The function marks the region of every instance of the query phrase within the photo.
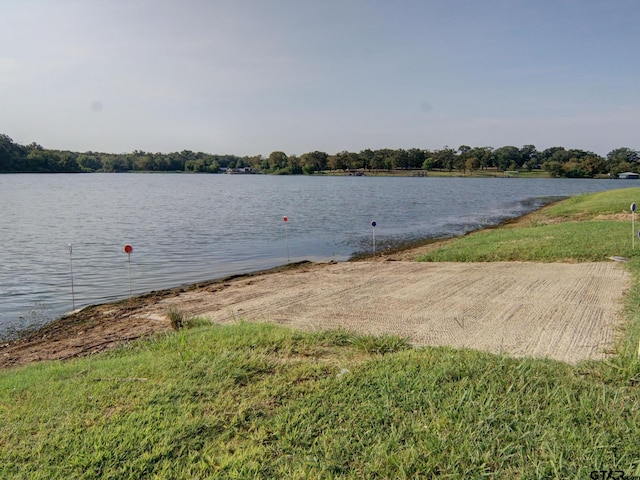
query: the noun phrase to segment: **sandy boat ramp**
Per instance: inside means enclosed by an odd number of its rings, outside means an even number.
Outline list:
[[[216,323],[227,324],[242,321],[269,322],[310,331],[332,328],[342,328],[361,333],[401,335],[417,346],[446,346],[470,348],[516,356],[547,357],[571,363],[587,359],[601,359],[611,351],[622,323],[622,298],[630,283],[630,275],[621,264],[614,262],[580,263],[537,263],[515,262],[478,263],[421,263],[407,260],[385,261],[376,260],[333,263],[305,263],[275,270],[146,295],[121,303],[91,307],[74,316],[55,322],[37,335],[0,347],[0,366],[12,366],[44,359],[61,359],[84,355],[110,348],[130,340],[169,328],[167,313],[172,307],[190,316],[205,317]]]

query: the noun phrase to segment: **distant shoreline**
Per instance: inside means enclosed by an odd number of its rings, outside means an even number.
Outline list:
[[[361,175],[357,175],[352,172],[339,170],[318,172],[311,174],[284,174],[264,172],[238,173],[233,173],[234,176],[255,175],[300,177],[348,176],[371,177],[404,177],[427,178],[495,178],[564,179],[568,178],[561,176],[553,176],[541,170],[527,171],[500,171],[493,168],[466,172],[441,170],[401,169],[391,171],[383,170],[360,170]],[[104,174],[143,174],[162,175],[169,174],[202,175],[227,175],[227,172],[193,172],[178,170],[156,171],[148,170],[112,171],[77,172],[57,172],[53,171],[43,172],[35,172],[31,171],[16,172],[0,171],[0,175],[71,175]],[[585,180],[601,180],[605,179],[618,180],[623,179],[603,174],[590,177],[570,177]]]

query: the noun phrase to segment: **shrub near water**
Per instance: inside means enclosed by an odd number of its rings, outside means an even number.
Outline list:
[[[202,326],[209,325],[211,322],[205,318],[199,317],[188,317],[185,313],[180,311],[177,307],[173,306],[168,309],[167,315],[171,326],[173,330],[179,330],[183,328],[193,328],[198,326]]]
[[[172,307],[168,310],[167,315],[169,319],[171,327],[175,330],[181,330],[184,326],[186,321],[186,317],[184,313],[179,310],[175,307]]]

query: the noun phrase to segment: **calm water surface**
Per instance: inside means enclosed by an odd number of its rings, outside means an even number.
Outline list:
[[[375,234],[377,249],[407,240],[460,234],[527,213],[558,196],[635,186],[637,181],[547,179],[469,178],[310,177],[298,176],[145,174],[0,175],[0,333],[53,319],[72,309],[71,268],[73,272],[76,307],[128,297],[130,270],[133,294],[272,267],[299,260],[345,260],[355,253],[371,251],[374,232],[370,222],[376,221]],[[122,251],[126,243],[135,248],[130,258]]]

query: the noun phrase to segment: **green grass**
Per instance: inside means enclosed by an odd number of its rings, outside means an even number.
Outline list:
[[[576,196],[546,208],[527,225],[516,228],[501,228],[478,231],[455,240],[432,250],[418,259],[422,261],[541,261],[545,262],[564,261],[604,261],[611,256],[633,257],[640,249],[640,240],[633,235],[630,205],[636,198],[640,198],[640,189],[634,188]],[[613,220],[606,218],[613,215],[621,216],[622,220]],[[557,224],[559,218],[568,220]],[[639,229],[640,222],[636,222]]]
[[[552,254],[536,253],[532,259],[593,259],[614,246],[631,257],[627,266],[635,279],[626,297],[627,328],[621,336],[616,355],[607,361],[590,361],[575,366],[544,359],[516,359],[474,351],[445,348],[410,349],[401,337],[357,336],[344,331],[304,333],[261,323],[216,326],[200,321],[188,328],[130,344],[109,353],[67,362],[48,362],[0,371],[0,478],[23,479],[111,478],[115,479],[268,478],[506,478],[510,479],[589,478],[593,470],[621,470],[627,475],[640,475],[640,370],[637,353],[640,324],[640,259],[625,244],[624,231],[610,240],[600,240],[602,232],[618,231],[614,220],[594,220],[607,195],[590,207],[586,196],[561,215],[590,218],[574,225],[592,233],[588,241],[574,243],[574,257],[566,257],[571,251],[546,242],[548,236],[569,234],[568,224],[547,224],[487,231],[499,251],[509,237],[518,245],[537,231],[545,233],[531,244],[514,249],[510,255],[519,261],[527,250],[552,250]],[[490,252],[491,239],[484,238],[475,247]],[[475,236],[470,235],[451,243],[448,248]]]
[[[71,362],[38,364],[0,373],[0,422],[0,478],[425,478],[430,474],[453,478],[492,476],[500,478],[588,478],[590,470],[612,468],[638,474],[640,391],[625,381],[604,381],[591,371],[603,366],[574,367],[549,360],[515,359],[472,351],[445,348],[405,349],[384,355],[366,353],[357,346],[357,338],[343,332],[304,334],[273,326],[249,323],[223,327],[209,326],[176,332],[105,355]]]
[[[631,223],[615,221],[586,221],[549,224],[520,228],[505,228],[479,231],[451,242],[420,257],[420,261],[459,261],[463,262],[506,261],[540,261],[544,262],[565,261],[603,261],[612,256],[630,256],[634,254]],[[640,242],[636,238],[637,248],[640,248]]]
[[[550,217],[568,217],[580,219],[591,218],[601,215],[605,215],[625,213],[629,215],[629,221],[631,216],[630,207],[631,203],[640,203],[640,188],[628,188],[617,190],[573,196],[565,201],[556,204],[545,210],[546,215]]]

